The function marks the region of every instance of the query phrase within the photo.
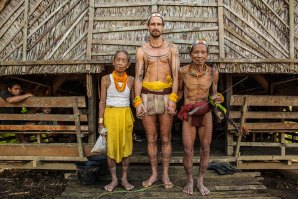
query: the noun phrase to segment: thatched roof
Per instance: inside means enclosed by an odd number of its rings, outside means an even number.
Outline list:
[[[6,4],[0,12],[0,75],[23,74],[68,73],[97,73],[101,72],[97,65],[89,65],[90,61],[103,64],[111,62],[111,57],[117,49],[127,49],[133,57],[137,47],[147,40],[148,35],[145,24],[147,16],[153,11],[160,11],[165,17],[166,21],[164,34],[165,38],[177,44],[180,50],[182,63],[189,63],[187,47],[196,38],[198,33],[208,40],[210,47],[209,60],[224,73],[241,73],[245,72],[260,73],[298,73],[298,2],[294,0],[231,0],[227,1],[219,0],[174,0],[170,1],[152,0],[65,0],[61,1],[49,0],[0,0],[0,6]],[[57,64],[58,60],[71,60],[72,63],[81,60],[85,62],[80,64]],[[253,63],[247,62],[248,59],[259,60]],[[226,57],[233,62],[225,62]],[[45,60],[53,60],[53,62],[45,62],[41,64]]]

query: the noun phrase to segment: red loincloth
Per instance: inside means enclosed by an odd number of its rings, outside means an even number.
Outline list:
[[[202,122],[203,118],[203,115],[210,111],[210,106],[208,102],[209,101],[200,101],[202,102],[193,103],[184,105],[181,109],[177,115],[179,119],[187,121],[189,116],[188,113],[194,109],[198,107],[202,107],[198,111],[191,116],[192,118],[192,126],[200,126]]]

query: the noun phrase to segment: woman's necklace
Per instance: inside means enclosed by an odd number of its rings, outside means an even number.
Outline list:
[[[114,80],[115,88],[116,86],[117,91],[122,92],[123,92],[126,86],[127,80],[127,75],[124,71],[124,74],[121,76],[120,76],[115,72],[117,71],[113,71],[112,75]],[[121,85],[118,84],[121,83]]]
[[[207,66],[205,63],[203,66],[203,70],[201,71],[202,70],[196,71],[194,71],[193,68],[193,64],[191,64],[191,67],[189,69],[189,75],[193,76],[194,77],[198,77],[196,78],[203,77],[205,74],[206,76],[207,70]]]

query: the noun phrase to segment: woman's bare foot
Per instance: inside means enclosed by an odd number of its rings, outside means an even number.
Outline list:
[[[165,188],[168,189],[173,188],[174,185],[173,184],[170,180],[169,177],[162,176],[164,177],[162,177],[162,181],[163,183]]]
[[[151,186],[156,182],[158,181],[158,177],[153,175],[151,175],[148,180],[142,182],[142,186],[146,188]]]
[[[111,192],[115,189],[114,188],[118,186],[118,181],[114,181],[114,179],[112,182],[104,187],[104,189],[110,192]]]
[[[128,191],[132,190],[134,187],[135,186],[131,184],[126,180],[122,180],[122,181],[121,185]]]
[[[198,182],[197,187],[198,189],[201,194],[201,195],[205,196],[203,195],[207,195],[211,192],[210,191],[207,187],[205,187],[203,183],[199,184]]]
[[[193,181],[189,181],[186,185],[183,190],[183,192],[191,195],[193,194],[193,189],[194,185],[193,187]]]

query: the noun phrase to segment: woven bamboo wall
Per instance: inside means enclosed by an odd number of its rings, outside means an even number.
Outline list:
[[[1,63],[0,70],[1,75],[16,74],[65,73],[97,73],[101,71],[97,64],[83,64],[79,62],[59,64],[58,60],[91,60],[101,64],[110,63],[112,54],[119,49],[125,49],[134,57],[136,48],[147,41],[148,33],[145,23],[149,14],[154,11],[160,11],[165,17],[166,21],[164,34],[165,38],[172,41],[178,45],[181,55],[181,59],[184,64],[189,62],[188,47],[199,33],[208,40],[210,47],[209,61],[225,73],[283,73],[298,74],[298,0],[171,0],[58,0],[10,0],[0,13],[0,59]],[[14,61],[40,61],[37,65],[17,63]],[[43,65],[43,60],[54,60]]]

